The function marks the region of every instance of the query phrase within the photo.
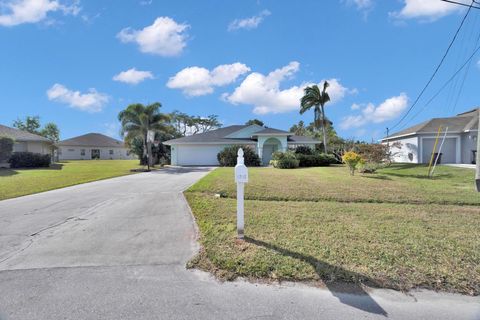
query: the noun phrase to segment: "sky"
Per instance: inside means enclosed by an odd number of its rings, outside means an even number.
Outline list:
[[[243,123],[252,118],[261,119],[267,126],[287,130],[297,121],[312,122],[313,112],[299,115],[299,101],[306,86],[329,81],[331,102],[326,105],[326,115],[333,123],[340,136],[371,141],[383,137],[388,126],[393,132],[431,118],[450,116],[479,106],[480,54],[473,57],[450,83],[443,85],[471,55],[478,44],[480,25],[480,10],[472,9],[442,66],[423,96],[404,120],[396,125],[412,105],[437,66],[468,8],[434,0],[333,0],[329,1],[245,0],[240,1],[188,0],[181,1],[139,0],[1,0],[0,9],[0,124],[11,125],[15,119],[38,115],[42,123],[54,122],[59,126],[62,139],[97,131],[119,139],[118,112],[132,103],[162,103],[162,112],[179,111],[198,116],[217,115],[224,126]]]

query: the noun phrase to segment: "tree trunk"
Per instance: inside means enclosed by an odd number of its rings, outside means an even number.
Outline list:
[[[326,155],[327,153],[327,140],[326,125],[325,116],[324,107],[322,104],[321,108],[322,124],[323,137],[324,151]]]
[[[152,165],[152,143],[149,141],[147,141],[147,147],[148,161],[147,159],[148,163],[148,170],[150,170],[150,168]]]

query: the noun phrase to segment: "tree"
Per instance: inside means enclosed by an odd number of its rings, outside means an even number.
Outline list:
[[[54,123],[50,123],[47,123],[39,133],[42,136],[48,139],[54,143],[58,142],[60,139],[60,132],[58,126]]]
[[[222,126],[219,120],[217,115],[210,115],[206,117],[193,116],[177,111],[175,111],[170,114],[172,127],[175,129],[175,135],[178,137],[182,137],[188,135],[192,135],[200,133],[204,133],[218,128]]]
[[[14,127],[20,130],[29,132],[35,134],[39,134],[40,123],[40,119],[39,116],[27,116],[24,121],[18,118],[18,119],[14,121],[13,126]]]
[[[246,125],[256,125],[264,127],[262,126],[264,126],[264,122],[258,119],[250,119],[252,120],[248,120],[245,124]]]
[[[326,80],[323,85],[323,89],[321,92],[317,85],[309,86],[304,89],[304,95],[301,99],[301,103],[300,114],[304,113],[312,108],[314,109],[314,125],[317,130],[322,127],[323,134],[323,138],[324,150],[326,154],[328,150],[327,143],[326,120],[324,107],[326,103],[330,101],[329,94],[326,92],[329,84]]]
[[[146,106],[138,103],[127,106],[127,108],[119,113],[118,118],[121,123],[121,132],[124,137],[125,141],[129,146],[135,138],[141,139],[144,154],[143,157],[147,157],[148,171],[152,163],[151,142],[147,140],[148,131],[152,131],[155,133],[169,132],[168,123],[171,120],[169,116],[160,112],[161,104],[157,102]]]

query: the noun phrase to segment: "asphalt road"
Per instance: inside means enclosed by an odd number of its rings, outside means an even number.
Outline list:
[[[181,192],[209,171],[205,168],[170,169],[105,180],[0,202],[0,320],[15,319],[235,319],[480,319],[480,298],[421,291],[405,294],[390,290],[360,290],[355,294],[291,284],[277,285],[252,284],[247,282],[219,283],[203,272],[185,270],[185,263],[198,249],[194,224]]]

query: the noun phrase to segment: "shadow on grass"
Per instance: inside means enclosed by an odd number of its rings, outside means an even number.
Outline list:
[[[346,284],[348,285],[331,282],[323,281],[329,290],[340,302],[361,310],[371,313],[381,315],[387,317],[388,315],[386,311],[364,290],[360,284],[356,283]],[[252,244],[263,247],[267,249],[275,251],[285,256],[300,260],[309,264],[313,267],[321,279],[324,279],[329,276],[329,271],[331,270],[349,279],[362,279],[367,283],[375,285],[377,282],[363,275],[352,272],[339,267],[334,266],[319,260],[312,256],[306,255],[288,250],[266,242],[248,237],[245,237],[245,241]]]
[[[448,179],[453,177],[453,175],[448,173],[442,174],[436,174],[432,177],[428,177],[427,172],[424,173],[426,174],[401,174],[390,172],[385,172],[381,174],[397,177],[404,178],[411,178],[418,179],[431,180],[435,180]]]
[[[382,174],[383,175],[362,175],[362,177],[371,179],[384,180],[392,180],[391,178],[387,176]]]
[[[0,168],[0,177],[3,177],[10,176],[18,174],[19,173],[15,170],[10,169],[6,168]]]

